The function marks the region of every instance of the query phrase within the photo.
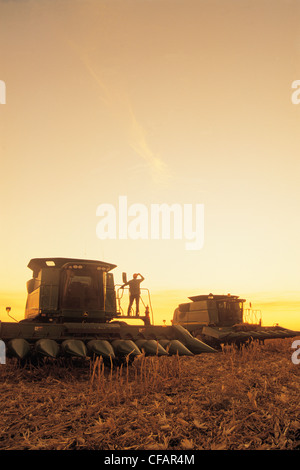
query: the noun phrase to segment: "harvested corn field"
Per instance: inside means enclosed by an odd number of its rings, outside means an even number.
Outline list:
[[[0,449],[5,450],[166,450],[268,450],[275,449],[294,450],[300,448],[300,409],[298,395],[300,387],[300,365],[293,364],[291,357],[293,352],[291,339],[269,340],[265,345],[254,344],[239,350],[229,346],[217,354],[204,354],[192,357],[147,357],[143,355],[135,360],[133,364],[115,368],[104,367],[101,361],[62,365],[58,363],[35,367],[31,365],[20,370],[14,362],[0,366],[1,394],[0,433]]]

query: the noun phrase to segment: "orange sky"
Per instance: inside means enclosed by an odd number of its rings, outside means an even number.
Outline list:
[[[299,138],[300,106],[291,103],[292,81],[300,79],[299,0],[213,0],[90,0],[85,2],[66,0],[0,2],[1,79],[6,83],[6,105],[0,104],[1,200],[0,319],[5,320],[5,307],[8,302],[19,319],[24,314],[25,284],[31,273],[26,266],[31,258],[57,256],[99,259],[117,264],[116,282],[121,282],[121,272],[142,272],[153,295],[153,303],[159,319],[172,315],[173,309],[190,295],[213,292],[237,294],[262,307],[264,319],[300,329],[299,287],[300,241]],[[101,203],[117,204],[119,195],[127,195],[129,203],[205,204],[205,244],[200,251],[186,251],[183,240],[99,240],[96,235],[96,208]]]

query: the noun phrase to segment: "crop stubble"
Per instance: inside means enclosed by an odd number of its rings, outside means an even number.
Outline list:
[[[0,420],[0,449],[5,450],[66,450],[70,449],[125,450],[163,449],[170,450],[240,450],[277,449],[294,450],[300,448],[300,411],[298,395],[300,388],[300,366],[291,362],[291,339],[270,340],[264,345],[253,344],[238,350],[229,346],[217,354],[204,354],[192,357],[140,357],[130,366],[125,363],[121,368],[104,367],[100,359],[82,364],[45,364],[41,367],[31,366],[21,369],[14,363],[0,366],[1,407]]]

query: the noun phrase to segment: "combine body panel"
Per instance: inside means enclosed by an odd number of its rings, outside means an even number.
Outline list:
[[[127,317],[117,307],[117,298],[113,275],[110,271],[117,265],[98,261],[64,258],[38,258],[31,260],[28,266],[32,271],[32,278],[27,283],[27,299],[25,311],[25,319],[19,322],[0,322],[0,340],[4,341],[7,355],[23,360],[41,358],[75,357],[80,358],[102,356],[105,361],[121,362],[126,358],[131,361],[143,352],[147,355],[165,355],[169,354],[190,355],[216,351],[213,348],[192,336],[182,325],[164,326],[151,325],[147,309],[145,315],[137,317],[144,322],[139,325],[131,325],[124,322]]]
[[[224,344],[235,344],[239,345],[254,340],[264,341],[268,339],[292,337],[300,335],[300,332],[287,329],[279,326],[267,327],[261,326],[261,318],[255,323],[245,321],[244,316],[244,305],[245,299],[241,299],[237,296],[227,295],[217,295],[209,294],[190,297],[191,302],[181,304],[175,309],[173,317],[173,325],[181,325],[186,329],[195,337],[217,349]]]

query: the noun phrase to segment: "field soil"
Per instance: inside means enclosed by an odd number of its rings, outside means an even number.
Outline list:
[[[125,364],[118,368],[104,367],[101,360],[68,364],[48,363],[38,367],[31,365],[21,369],[14,361],[0,367],[1,410],[0,415],[0,450],[7,450],[218,450],[300,450],[300,410],[299,401],[300,379],[300,365],[293,364],[291,344],[297,338],[266,341],[264,345],[254,344],[239,350],[228,346],[216,354],[204,354],[192,357],[140,357],[131,365]]]

